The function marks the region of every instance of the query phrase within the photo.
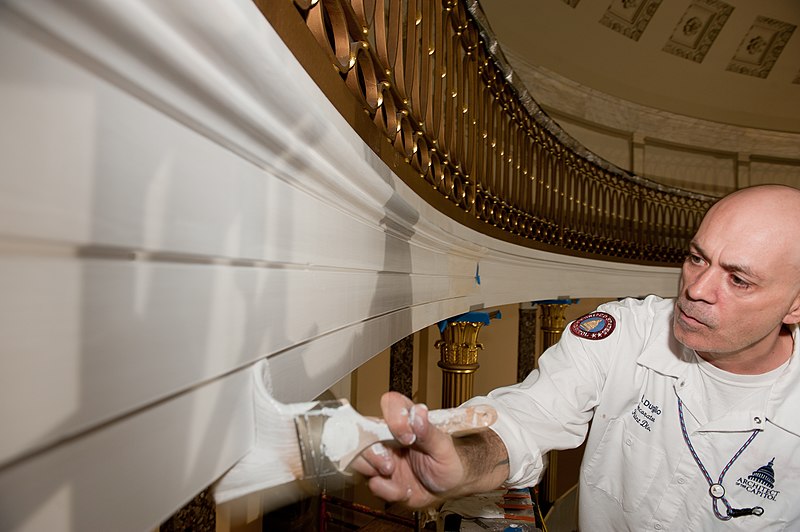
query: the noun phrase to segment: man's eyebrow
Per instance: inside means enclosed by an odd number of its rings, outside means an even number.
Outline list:
[[[739,263],[720,263],[720,266],[727,271],[733,273],[740,273],[755,280],[761,280],[761,278],[752,268],[745,264]],[[702,248],[695,240],[690,243],[690,251],[692,248],[705,259],[707,255]]]

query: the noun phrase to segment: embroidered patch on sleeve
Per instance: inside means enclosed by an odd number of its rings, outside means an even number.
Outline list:
[[[592,340],[598,340],[606,338],[612,333],[616,326],[614,317],[609,314],[602,312],[593,312],[575,320],[570,327],[571,333],[581,338]]]

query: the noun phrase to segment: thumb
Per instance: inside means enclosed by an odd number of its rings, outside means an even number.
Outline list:
[[[438,429],[430,423],[428,416],[428,407],[424,404],[417,404],[412,407],[409,414],[409,424],[415,436],[414,448],[419,451],[429,455],[435,458],[443,453],[451,454],[453,445],[451,436],[443,431]]]
[[[381,397],[381,405],[385,421],[399,443],[405,446],[413,446],[414,450],[430,455],[435,459],[445,453],[452,457],[453,446],[451,436],[431,425],[428,418],[428,407],[423,404],[415,404],[407,397],[396,392],[388,392]]]
[[[384,420],[399,443],[405,446],[414,443],[417,437],[410,424],[411,414],[414,404],[408,397],[396,392],[387,392],[381,398],[381,407]]]

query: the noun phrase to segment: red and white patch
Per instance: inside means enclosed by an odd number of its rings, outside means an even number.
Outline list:
[[[571,333],[581,338],[592,340],[598,340],[606,338],[612,333],[616,326],[615,319],[609,314],[602,312],[593,312],[575,320],[570,327]]]

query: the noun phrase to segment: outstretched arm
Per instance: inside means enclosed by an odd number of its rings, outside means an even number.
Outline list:
[[[441,500],[498,488],[508,477],[509,471],[507,450],[501,440],[492,430],[484,430],[464,437],[454,438],[432,426],[427,420],[427,408],[423,405],[417,405],[401,394],[390,392],[382,396],[381,403],[384,418],[400,446],[391,448],[379,444],[366,451],[354,465],[357,470],[369,478],[368,483],[374,494],[388,501],[401,501],[412,508],[423,508]]]

